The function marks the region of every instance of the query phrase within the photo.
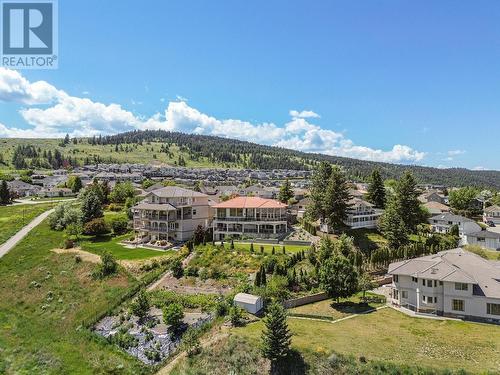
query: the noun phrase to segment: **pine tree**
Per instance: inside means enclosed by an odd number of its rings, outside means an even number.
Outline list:
[[[0,204],[4,204],[3,205],[10,203],[10,194],[7,183],[5,180],[2,180],[0,184]]]
[[[330,176],[326,190],[325,200],[326,208],[326,218],[330,227],[337,228],[341,228],[345,227],[344,221],[347,220],[348,210],[352,205],[350,202],[351,197],[348,183],[345,173],[338,167],[334,167]]]
[[[417,226],[422,220],[422,212],[420,208],[420,204],[418,197],[417,184],[411,172],[406,171],[398,183],[396,190],[396,195],[397,209],[401,218],[403,219],[408,231],[415,232]]]
[[[326,185],[329,180],[332,173],[332,167],[330,163],[323,161],[319,165],[315,170],[312,177],[311,186],[311,195],[310,193],[311,203],[307,209],[307,216],[314,220],[319,219],[324,220],[327,214],[326,201]]]
[[[374,169],[371,175],[370,183],[368,187],[368,200],[378,208],[382,209],[385,207],[386,195],[384,184],[378,169]]]
[[[258,287],[261,286],[261,269],[259,269],[256,273],[255,275],[254,286]]]
[[[265,286],[267,284],[266,271],[263,265],[261,265],[260,272],[260,282],[262,286]]]
[[[265,320],[265,329],[262,334],[262,355],[271,361],[271,373],[275,373],[282,360],[287,357],[290,351],[291,341],[291,337],[292,335],[287,324],[287,315],[285,310],[282,305],[277,302],[273,302],[269,307]]]
[[[380,219],[379,227],[384,236],[388,241],[389,248],[396,249],[408,243],[408,231],[403,218],[400,213],[399,205],[397,198],[393,198],[387,205],[384,213]]]
[[[72,192],[75,193],[79,192],[82,188],[82,182],[79,176],[76,176],[74,179],[72,187]]]
[[[281,185],[278,197],[279,201],[283,203],[288,203],[289,200],[294,197],[294,194],[290,183],[288,179],[286,179],[284,183]]]

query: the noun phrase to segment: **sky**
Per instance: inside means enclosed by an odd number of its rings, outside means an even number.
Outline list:
[[[500,170],[500,2],[496,1],[319,1],[229,1],[153,0],[137,1],[59,0],[59,45],[58,70],[11,70],[0,67],[0,137],[37,137],[105,135],[136,129],[161,129],[229,137],[304,151],[405,164]]]

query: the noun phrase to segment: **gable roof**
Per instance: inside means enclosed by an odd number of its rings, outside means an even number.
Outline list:
[[[440,252],[436,254],[390,264],[388,273],[394,275],[404,275],[435,280],[476,284],[480,290],[481,294],[490,298],[500,298],[500,269],[494,262],[484,259],[473,253],[472,253],[459,248]]]
[[[486,230],[482,230],[480,231],[468,234],[467,233],[467,237],[476,237],[496,239],[500,239],[500,233]]]
[[[488,207],[484,209],[484,212],[496,212],[500,211],[500,206],[496,205],[495,205]]]
[[[207,195],[202,193],[187,189],[175,186],[168,186],[162,188],[151,191],[148,195],[154,195],[158,197],[166,197],[170,198],[181,197],[208,197]]]
[[[275,200],[262,198],[258,197],[236,197],[234,198],[220,203],[213,206],[215,208],[286,208],[287,205]]]
[[[474,220],[461,216],[449,213],[444,213],[437,215],[430,218],[429,220],[447,221],[458,222],[475,222]]]

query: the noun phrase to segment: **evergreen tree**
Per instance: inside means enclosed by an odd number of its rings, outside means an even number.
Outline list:
[[[334,167],[330,176],[326,190],[325,199],[325,203],[326,207],[325,212],[328,225],[333,228],[341,228],[345,227],[344,221],[347,219],[348,213],[348,209],[353,205],[349,202],[352,197],[350,194],[348,182],[344,172],[338,167]]]
[[[263,287],[264,286],[267,284],[266,271],[263,265],[261,265],[260,270],[260,283]]]
[[[283,203],[288,203],[290,199],[294,197],[294,194],[290,184],[289,179],[286,179],[284,183],[281,185],[278,197],[279,201]]]
[[[254,286],[259,287],[261,286],[261,269],[259,269],[256,273],[255,275]]]
[[[66,135],[63,142],[64,142],[64,145],[66,145],[70,143],[70,139],[69,134],[66,134]]]
[[[409,240],[408,235],[408,230],[404,220],[400,213],[399,204],[396,197],[388,203],[384,213],[380,219],[379,224],[379,228],[384,236],[388,241],[389,248],[396,249],[408,243]]]
[[[71,188],[73,193],[75,193],[79,192],[82,188],[83,187],[81,179],[79,176],[75,176],[73,183]]]
[[[10,194],[7,183],[5,180],[2,180],[0,184],[0,204],[4,204],[3,205],[10,203]]]
[[[326,198],[326,185],[329,180],[332,173],[332,167],[330,163],[323,161],[319,165],[315,170],[312,177],[310,193],[311,203],[307,209],[307,214],[310,218],[314,220],[318,219],[325,220],[327,215]]]
[[[397,209],[401,218],[402,218],[409,232],[415,232],[417,226],[422,220],[422,212],[420,208],[420,204],[418,197],[417,184],[411,172],[406,171],[398,183],[396,189],[396,195]]]
[[[131,312],[139,318],[139,320],[142,320],[149,315],[150,303],[149,298],[146,292],[142,289],[138,293],[137,297],[132,303],[130,307]]]
[[[271,373],[275,373],[279,366],[282,360],[286,358],[290,352],[291,340],[292,335],[287,324],[287,316],[286,311],[280,303],[274,302],[269,307],[264,322],[266,327],[262,333],[262,355],[271,361]]]
[[[337,255],[328,259],[321,265],[319,277],[322,288],[328,293],[330,297],[337,299],[342,298],[347,298],[354,294],[357,290],[358,284],[358,272],[348,259],[341,255]]]
[[[386,199],[386,194],[383,180],[378,169],[374,169],[371,175],[370,183],[368,187],[368,200],[378,208],[382,209],[385,207]]]

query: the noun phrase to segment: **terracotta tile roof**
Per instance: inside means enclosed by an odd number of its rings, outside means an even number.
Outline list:
[[[213,208],[286,208],[287,205],[275,200],[262,198],[258,197],[236,197],[234,198],[220,203],[213,206]]]

